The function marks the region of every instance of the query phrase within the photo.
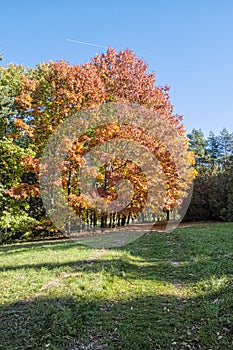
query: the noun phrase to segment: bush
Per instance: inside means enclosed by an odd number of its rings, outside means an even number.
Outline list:
[[[26,212],[22,210],[16,210],[18,211],[11,210],[13,211],[3,211],[2,216],[0,222],[0,243],[9,243],[15,240],[22,239],[26,238],[27,239],[32,235],[33,231],[38,224],[37,220],[29,216]]]

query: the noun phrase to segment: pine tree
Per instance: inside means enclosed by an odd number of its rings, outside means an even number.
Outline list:
[[[206,159],[207,155],[206,150],[205,148],[207,144],[207,141],[205,140],[203,132],[202,133],[201,129],[197,130],[198,129],[192,129],[192,132],[189,134],[187,136],[189,140],[189,147],[190,151],[194,152],[194,153],[196,157],[196,165],[200,165],[206,162],[207,158]]]
[[[233,155],[233,134],[232,134],[225,128],[223,128],[218,137],[219,151],[221,159],[222,164],[226,163],[229,157]]]
[[[216,164],[217,164],[220,158],[219,145],[219,141],[217,135],[216,137],[213,131],[210,131],[207,141],[207,151],[208,157],[213,168]]]

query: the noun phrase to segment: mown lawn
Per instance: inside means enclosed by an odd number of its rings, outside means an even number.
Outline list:
[[[9,350],[45,349],[68,350],[102,349],[143,350],[153,349],[174,350],[183,349],[220,350],[233,349],[233,222],[222,224],[209,224],[187,228],[180,228],[171,233],[150,233],[127,245],[116,249],[94,249],[71,241],[1,246],[0,299],[0,332],[1,338],[0,349]]]

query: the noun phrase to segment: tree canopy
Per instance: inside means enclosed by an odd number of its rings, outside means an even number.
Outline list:
[[[188,140],[181,116],[174,114],[169,95],[169,86],[156,86],[155,73],[147,73],[147,64],[128,49],[118,52],[110,47],[105,54],[97,55],[88,62],[80,65],[71,65],[63,60],[55,62],[40,63],[34,68],[12,65],[0,68],[0,109],[1,161],[4,166],[1,171],[1,205],[4,209],[1,215],[1,222],[19,212],[28,223],[29,231],[36,235],[44,231],[53,234],[55,228],[47,215],[42,201],[39,184],[41,157],[50,137],[73,115],[80,115],[80,126],[84,121],[81,112],[93,109],[102,110],[112,105],[127,106],[127,114],[135,117],[130,125],[119,124],[116,117],[111,123],[107,119],[105,125],[99,124],[92,116],[92,123],[87,125],[85,132],[70,144],[65,158],[62,163],[62,188],[69,206],[77,216],[82,218],[87,225],[92,226],[111,227],[125,224],[142,216],[144,220],[153,221],[168,218],[167,212],[176,211],[187,196],[188,189],[197,173],[204,164],[211,162],[220,166],[219,160],[226,165],[232,150],[228,144],[232,136],[224,129],[218,140],[211,133],[209,141],[205,140],[201,131],[193,131]],[[80,170],[89,163],[88,154],[92,149],[107,141],[114,141],[118,153],[115,159],[108,159],[106,150],[100,150],[105,157],[101,166],[91,168],[92,173],[96,176],[96,192],[106,202],[115,201],[118,195],[116,186],[120,179],[130,181],[133,187],[133,196],[126,209],[109,213],[91,206],[86,197],[81,193],[80,180]],[[137,142],[159,160],[160,166],[147,179],[139,162],[119,159],[123,152],[120,139]],[[159,211],[150,206],[150,212],[143,212],[150,186],[158,189],[159,170],[165,176],[164,185],[166,194]],[[22,235],[22,229],[19,234],[2,224],[2,236],[17,238]],[[143,125],[136,125],[136,120],[144,107]],[[135,106],[139,106],[140,113],[135,112]],[[158,137],[152,137],[150,133],[152,130]],[[194,168],[194,152],[196,156],[196,168]],[[147,164],[154,163],[148,158]]]

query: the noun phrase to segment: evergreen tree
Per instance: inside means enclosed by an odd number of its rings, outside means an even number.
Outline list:
[[[200,130],[194,129],[191,130],[193,131],[189,134],[187,136],[189,140],[189,147],[190,151],[194,152],[194,153],[196,157],[196,165],[201,165],[201,164],[206,162],[207,158],[206,157],[207,155],[205,147],[206,147],[207,143],[204,137],[204,136],[203,132],[199,129]]]
[[[218,163],[220,157],[219,148],[219,141],[217,135],[216,137],[213,131],[210,131],[207,141],[207,152],[209,160],[213,167],[214,167],[216,163]]]
[[[221,134],[217,136],[211,131],[207,140],[204,139],[203,133],[199,130],[193,129],[191,134],[189,134],[190,147],[197,155],[195,168],[198,170],[198,175],[194,182],[193,194],[189,208],[185,218],[185,220],[233,220],[233,138],[233,134],[228,132],[225,127],[220,133]]]
[[[225,193],[224,204],[220,212],[220,218],[225,221],[233,221],[233,155],[230,155],[224,165],[224,169],[223,173],[224,183]]]
[[[224,165],[225,162],[227,162],[228,158],[233,155],[233,134],[232,134],[225,128],[223,128],[218,137],[218,142],[219,146],[218,146],[222,164]]]

